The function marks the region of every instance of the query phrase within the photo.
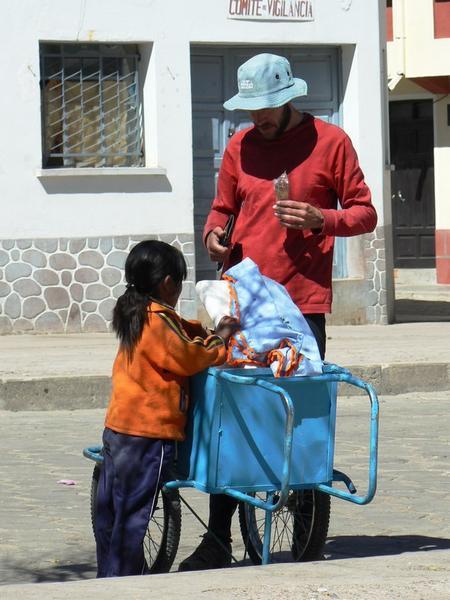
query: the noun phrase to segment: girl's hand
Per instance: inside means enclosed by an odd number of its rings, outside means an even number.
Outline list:
[[[220,321],[216,329],[215,333],[224,339],[225,343],[228,343],[229,338],[240,328],[240,323],[236,318],[228,316],[224,316]]]

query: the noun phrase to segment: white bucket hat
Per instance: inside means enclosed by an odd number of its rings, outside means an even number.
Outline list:
[[[274,108],[282,106],[293,99],[307,94],[307,85],[304,80],[293,77],[289,61],[286,58],[272,54],[264,53],[253,57],[240,66],[237,73],[238,87],[239,92],[223,104],[224,108],[228,110],[258,110],[266,108]]]

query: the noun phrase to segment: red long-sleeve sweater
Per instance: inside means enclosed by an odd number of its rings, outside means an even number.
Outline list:
[[[204,239],[217,226],[223,227],[231,213],[237,217],[231,240],[232,252],[224,266],[224,270],[246,257],[252,258],[263,274],[284,285],[294,301],[305,314],[331,312],[332,294],[332,269],[334,236],[351,236],[373,231],[377,222],[377,215],[355,151],[349,138],[342,129],[306,114],[301,123],[274,140],[265,140],[254,126],[239,132],[231,138],[225,151],[219,175],[217,193],[204,229]],[[285,229],[275,216],[273,206],[276,201],[273,180],[285,171],[289,175],[290,199],[309,203],[320,209],[324,217],[324,226],[320,233],[304,230]],[[337,209],[338,199],[342,209]]]

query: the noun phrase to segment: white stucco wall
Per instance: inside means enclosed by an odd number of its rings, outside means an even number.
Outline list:
[[[380,126],[382,95],[378,21],[379,1],[327,0],[314,2],[315,20],[307,23],[238,21],[227,19],[228,0],[205,0],[168,2],[164,0],[49,0],[18,0],[0,8],[3,46],[12,50],[3,64],[4,81],[7,85],[0,97],[2,132],[0,144],[0,183],[2,194],[1,238],[61,237],[180,232],[192,233],[192,153],[189,43],[228,44],[327,44],[343,46],[344,83],[342,113],[344,126],[354,141],[383,224],[383,132]],[[44,41],[124,42],[144,44],[144,55],[150,53],[144,88],[144,112],[147,167],[163,167],[167,176],[119,176],[95,178],[84,176],[75,178],[39,179],[36,174],[41,165],[41,132],[39,70],[39,40]]]

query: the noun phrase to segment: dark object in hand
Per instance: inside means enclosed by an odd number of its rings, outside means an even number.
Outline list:
[[[226,224],[224,228],[224,234],[220,237],[219,241],[222,246],[228,247],[230,243],[232,231],[234,226],[235,219],[234,215],[230,215]],[[223,263],[218,263],[217,267],[217,271],[220,271],[222,269]]]

